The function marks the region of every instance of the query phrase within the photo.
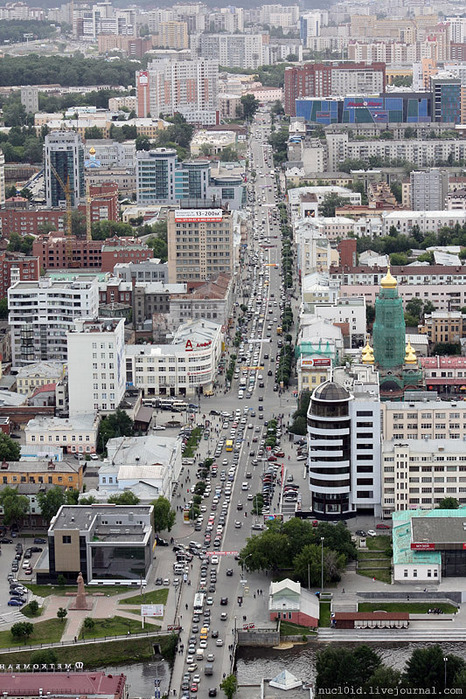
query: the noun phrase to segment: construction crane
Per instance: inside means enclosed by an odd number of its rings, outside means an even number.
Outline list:
[[[72,194],[68,172],[66,179],[66,184],[63,180],[52,163],[50,161],[50,168],[57,181],[61,187],[65,195],[66,206],[64,231],[66,240],[65,247],[66,259],[68,268],[73,266],[73,252],[72,229],[72,205],[71,194]]]

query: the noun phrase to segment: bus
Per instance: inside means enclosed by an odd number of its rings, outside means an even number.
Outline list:
[[[231,452],[233,449],[233,440],[229,439],[225,442],[226,453],[227,452]]]
[[[194,612],[203,612],[204,608],[205,594],[203,593],[196,593],[194,597],[194,603],[193,608]]]
[[[188,405],[185,401],[176,400],[172,402],[172,410],[180,412],[188,409]]]

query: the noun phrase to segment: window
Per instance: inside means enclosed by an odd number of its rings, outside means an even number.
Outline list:
[[[62,538],[62,543],[65,544],[71,544],[71,536],[69,535],[63,535]]]

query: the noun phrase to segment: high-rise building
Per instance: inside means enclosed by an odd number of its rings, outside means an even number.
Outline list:
[[[233,273],[234,260],[233,251],[233,220],[232,213],[227,210],[205,208],[207,209],[179,209],[170,211],[168,217],[168,277],[169,283],[188,281],[204,281],[212,279],[222,272]]]
[[[448,172],[435,169],[431,169],[426,171],[412,171],[410,175],[411,199],[411,209],[417,211],[438,211],[446,209],[446,199],[448,192]]]
[[[39,111],[39,107],[38,86],[21,86],[21,103],[25,108],[26,112],[29,114],[35,114]]]
[[[90,281],[53,281],[48,278],[42,278],[38,281],[18,281],[9,288],[8,293],[9,322],[11,335],[12,366],[21,366],[44,360],[67,360],[67,332],[73,325],[75,317],[96,317],[98,312],[99,294],[97,278],[94,276]]]
[[[431,88],[433,95],[433,121],[457,124],[461,123],[462,114],[461,113],[462,96],[461,89],[461,78],[455,76],[451,73],[444,71],[437,74],[431,77]]]
[[[124,319],[79,318],[74,321],[67,334],[69,407],[70,417],[80,413],[89,414],[96,410],[105,411],[115,410],[122,400],[126,387],[126,368],[124,356]]]
[[[159,59],[151,62],[146,70],[136,72],[137,112],[139,117],[146,117],[149,113],[155,118],[161,114],[173,116],[177,111],[182,114],[187,120],[202,123],[209,112],[215,115],[217,111],[218,71],[218,62],[201,59],[189,61],[172,61],[168,59]]]
[[[332,64],[306,63],[306,64],[293,66],[285,69],[284,82],[284,105],[285,113],[295,117],[295,100],[304,97],[321,97],[338,96],[352,94],[377,94],[384,91],[386,83],[385,63],[373,63],[369,65],[362,63],[357,64],[353,63]]]
[[[255,69],[267,62],[264,52],[263,39],[262,34],[201,34],[197,39],[197,54],[205,59],[213,61],[220,65],[227,67],[237,67],[247,69]]]
[[[375,374],[371,379],[370,390],[362,390],[358,382],[344,381],[348,388],[336,381],[327,381],[316,388],[312,394],[307,415],[309,481],[311,494],[311,509],[313,514],[329,519],[346,518],[360,511],[378,512],[380,505],[380,404],[378,397]]]
[[[191,202],[191,206],[206,205],[210,196],[210,163],[206,160],[179,162],[175,149],[160,148],[149,151],[137,151],[137,198],[139,204],[176,204],[183,200]]]
[[[189,41],[187,24],[188,23],[170,20],[171,21],[159,22],[158,45],[162,47],[174,49],[185,49],[189,47]]]
[[[44,163],[46,206],[51,207],[66,206],[65,188],[69,183],[71,198],[71,206],[76,209],[85,194],[84,173],[84,147],[81,137],[74,131],[56,131],[46,135],[44,146]],[[59,180],[54,172],[58,173]]]

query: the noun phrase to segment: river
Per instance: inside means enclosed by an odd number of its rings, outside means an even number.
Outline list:
[[[284,669],[286,669],[303,681],[313,681],[315,677],[315,656],[317,651],[324,648],[326,644],[316,642],[305,647],[300,645],[290,649],[281,651],[263,648],[243,648],[238,652],[237,671],[239,683],[255,681],[260,677],[272,678]],[[160,686],[162,696],[168,688],[169,668],[166,662],[161,659],[148,662],[125,665],[115,667],[107,666],[99,669],[111,674],[122,673],[126,675],[129,686],[129,696],[133,698],[152,699],[154,695],[154,679],[158,677],[161,681]],[[383,663],[399,670],[403,670],[407,659],[416,648],[434,645],[430,643],[405,643],[368,644],[381,656]],[[457,643],[440,643],[444,653],[458,655],[466,661],[466,641]],[[341,646],[352,647],[357,644],[346,643]]]

